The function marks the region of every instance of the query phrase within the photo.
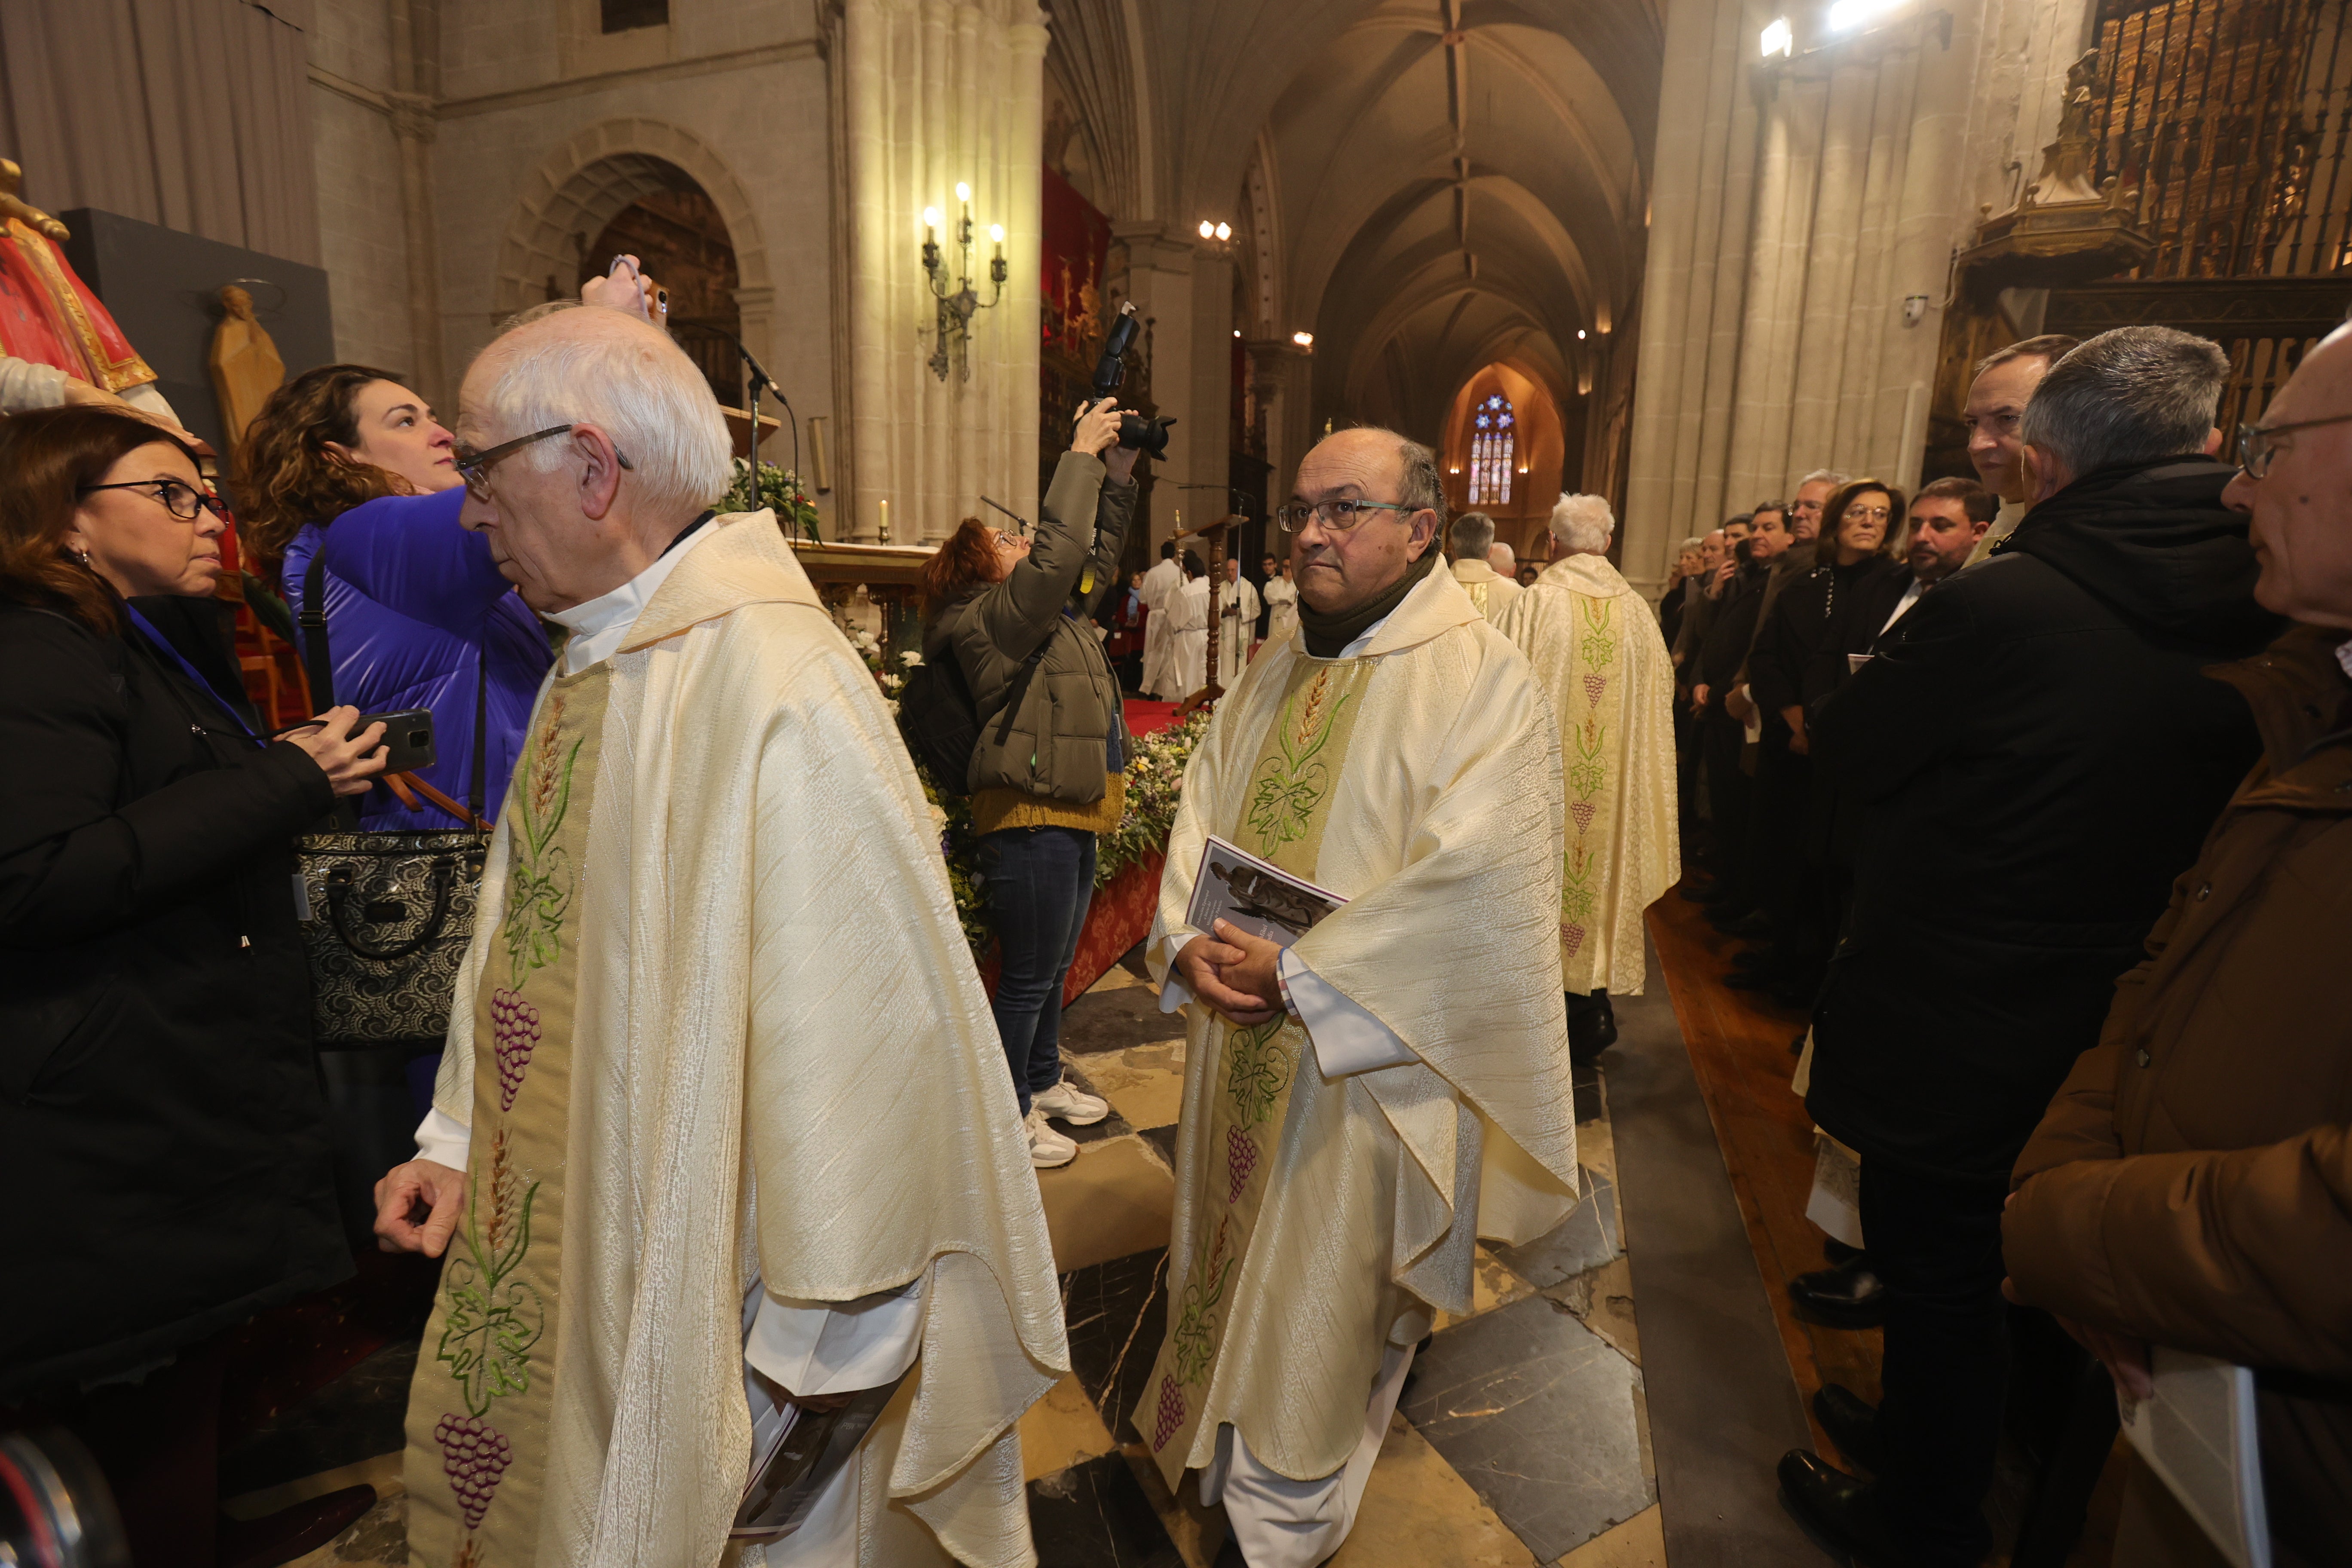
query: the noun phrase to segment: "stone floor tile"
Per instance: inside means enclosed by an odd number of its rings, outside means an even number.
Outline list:
[[[1563,1305],[1636,1365],[1640,1364],[1639,1341],[1633,1301],[1629,1258],[1622,1255],[1544,1290],[1544,1294]]]
[[[1172,1175],[1176,1163],[1177,1126],[1169,1126],[1141,1129],[1139,1134],[1150,1148],[1158,1153]]]
[[[1654,1500],[1652,1483],[1643,1476],[1636,1411],[1641,1398],[1638,1369],[1559,1303],[1538,1295],[1448,1329],[1419,1358],[1402,1408],[1416,1428],[1541,1561],[1550,1562],[1642,1510]]]
[[[1085,1145],[1071,1164],[1036,1172],[1059,1273],[1168,1245],[1175,1189],[1169,1169],[1145,1150],[1139,1139],[1131,1134]]]
[[[1062,1016],[1060,1045],[1065,1053],[1086,1057],[1123,1050],[1138,1045],[1183,1039],[1186,1026],[1181,1013],[1160,1013],[1158,994],[1147,985],[1105,989],[1098,986],[1065,1007]]]
[[[1116,1447],[1095,1406],[1075,1374],[1066,1374],[1019,1419],[1019,1430],[1025,1479],[1033,1481],[1113,1451]]]
[[[1577,1157],[1580,1166],[1612,1182],[1616,1180],[1614,1141],[1611,1124],[1605,1118],[1580,1124],[1577,1129]]]
[[[1180,1118],[1184,1087],[1184,1043],[1181,1039],[1130,1047],[1115,1055],[1104,1053],[1085,1059],[1086,1075],[1097,1093],[1108,1100],[1118,1115],[1138,1130],[1174,1125]]]
[[[1181,1558],[1123,1456],[1112,1452],[1028,1484],[1029,1511],[1040,1568],[1185,1568]]]
[[[1328,1562],[1328,1568],[1533,1568],[1536,1561],[1528,1548],[1414,1428],[1402,1417],[1392,1417],[1349,1540]]]
[[[409,1391],[420,1348],[417,1341],[405,1340],[383,1346],[315,1393],[283,1410],[271,1412],[253,1433],[223,1451],[218,1463],[222,1493],[234,1496],[264,1489],[404,1449]]]
[[[1441,1311],[1435,1315],[1435,1328],[1441,1330],[1533,1294],[1536,1288],[1504,1263],[1487,1244],[1480,1243],[1475,1249],[1472,1311],[1460,1319]]]
[[[1075,1270],[1063,1276],[1063,1304],[1075,1375],[1108,1430],[1122,1441],[1137,1440],[1125,1416],[1140,1397],[1165,1334],[1167,1314],[1164,1247]]]
[[[1594,1171],[1583,1171],[1583,1195],[1566,1219],[1544,1236],[1517,1247],[1496,1249],[1500,1259],[1540,1290],[1608,1261],[1622,1251],[1614,1181]]]
[[[1654,1505],[1559,1560],[1553,1568],[1666,1568],[1660,1505]]]
[[[1601,1068],[1591,1066],[1572,1068],[1572,1080],[1575,1121],[1580,1125],[1606,1118],[1606,1105]]]

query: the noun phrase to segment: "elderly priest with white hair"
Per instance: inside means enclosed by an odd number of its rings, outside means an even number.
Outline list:
[[[1187,1073],[1178,1142],[1168,1334],[1133,1421],[1172,1488],[1195,1469],[1203,1503],[1221,1502],[1249,1568],[1303,1568],[1328,1559],[1349,1531],[1412,1355],[1437,1311],[1467,1312],[1477,1237],[1524,1242],[1550,1229],[1574,1205],[1575,1140],[1555,928],[1564,810],[1550,705],[1526,663],[1437,563],[1445,500],[1432,454],[1391,432],[1363,427],[1328,436],[1306,455],[1279,522],[1293,534],[1301,636],[1264,651],[1217,707],[1186,773],[1148,953],[1165,1007],[1188,1013]],[[1212,834],[1345,900],[1284,948],[1218,919],[1206,932],[1188,923],[1196,873]]]
[[[1465,511],[1454,519],[1445,537],[1451,573],[1473,603],[1491,623],[1525,590],[1505,571],[1499,571],[1491,563],[1496,530],[1492,519],[1483,512]]]
[[[1496,629],[1526,653],[1552,705],[1561,744],[1568,819],[1558,931],[1571,1050],[1580,1063],[1595,1058],[1617,1038],[1611,994],[1640,994],[1647,971],[1643,910],[1678,879],[1680,864],[1671,661],[1654,613],[1605,556],[1613,534],[1613,514],[1601,496],[1562,494],[1549,520],[1556,560],[1496,619]]]
[[[1042,1205],[987,1004],[960,930],[923,795],[871,676],[831,622],[769,512],[713,516],[730,473],[724,420],[694,363],[650,322],[599,306],[556,312],[494,341],[466,374],[457,424],[465,526],[479,531],[527,604],[566,631],[488,847],[476,928],[419,1155],[380,1184],[377,1231],[386,1248],[447,1255],[407,1413],[410,1560],[419,1563],[708,1567],[742,1540],[748,1563],[1034,1563],[1015,1421],[1068,1363]],[[766,1486],[807,1435],[830,1430],[839,1464],[782,1540]]]

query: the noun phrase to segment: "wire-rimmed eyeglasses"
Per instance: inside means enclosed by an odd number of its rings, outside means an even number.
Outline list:
[[[460,442],[454,446],[452,454],[455,465],[469,493],[481,501],[491,499],[488,476],[488,469],[499,461],[530,445],[573,431],[579,426],[569,423],[540,430],[477,453]],[[633,470],[634,465],[615,445],[614,454],[623,470]]]
[[[2263,478],[2276,452],[2283,448],[2273,438],[2296,431],[2342,423],[2352,423],[2352,413],[2272,426],[2241,425],[2238,435],[2238,453],[2241,466],[2250,478],[2258,480]]]
[[[1276,510],[1276,519],[1282,531],[1289,534],[1302,531],[1310,519],[1319,521],[1328,531],[1345,532],[1360,525],[1369,511],[1386,510],[1407,515],[1424,509],[1398,503],[1340,498],[1309,505],[1301,503],[1287,504]]]

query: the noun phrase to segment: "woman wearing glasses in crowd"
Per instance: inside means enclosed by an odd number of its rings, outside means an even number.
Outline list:
[[[150,422],[110,408],[69,405],[0,420],[0,1182],[19,1195],[9,1246],[16,1281],[0,1317],[0,1410],[67,1425],[94,1450],[125,1514],[135,1561],[199,1563],[248,1557],[369,1506],[367,1489],[277,1521],[218,1527],[213,1463],[226,1333],[257,1311],[346,1279],[353,1268],[337,1211],[310,1025],[310,984],[291,891],[292,840],[383,769],[380,724],[354,736],[350,707],[278,741],[246,699],[215,590],[225,521],[186,449]]]

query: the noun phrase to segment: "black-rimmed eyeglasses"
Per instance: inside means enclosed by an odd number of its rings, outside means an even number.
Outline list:
[[[2270,426],[2243,425],[2239,427],[2238,450],[2241,466],[2250,478],[2259,480],[2263,478],[2273,457],[2282,447],[2273,438],[2292,432],[2342,423],[2352,423],[2352,413],[2316,419]]]
[[[452,447],[454,463],[469,493],[478,500],[489,500],[488,469],[503,458],[536,442],[567,434],[579,427],[569,423],[540,430],[477,453],[460,442]],[[615,445],[614,454],[623,470],[633,470],[634,465]]]
[[[228,516],[225,504],[218,498],[180,481],[170,479],[152,479],[79,486],[77,496],[102,490],[120,489],[151,490],[172,515],[183,521],[194,521],[204,510],[226,521]]]

